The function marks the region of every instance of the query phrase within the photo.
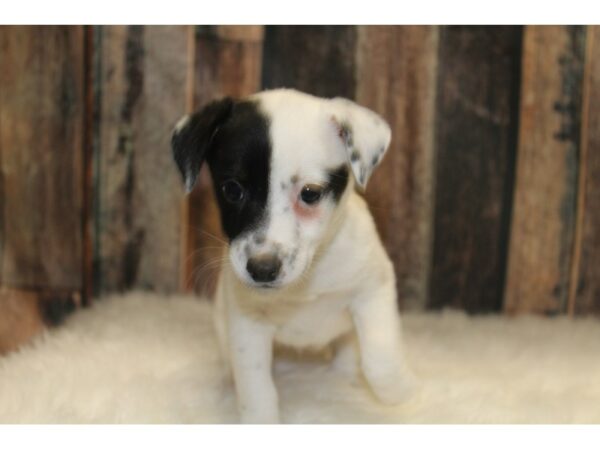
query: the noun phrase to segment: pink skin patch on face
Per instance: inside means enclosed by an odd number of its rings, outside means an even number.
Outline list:
[[[296,216],[302,220],[314,220],[320,217],[322,212],[320,204],[314,205],[308,205],[303,202],[300,197],[300,189],[294,189],[290,197],[290,200],[293,206],[293,209]]]
[[[301,219],[306,220],[313,220],[319,218],[321,214],[320,207],[318,206],[310,206],[303,204],[300,199],[296,199],[293,206],[295,214]]]

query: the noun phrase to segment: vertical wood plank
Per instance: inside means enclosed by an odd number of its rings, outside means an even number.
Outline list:
[[[20,27],[0,27],[0,162],[2,202],[0,208],[1,233],[0,238],[0,283],[6,286],[32,288],[82,289],[82,160],[84,113],[84,60],[83,27],[52,26]]]
[[[505,303],[505,310],[510,313],[534,312],[552,314],[566,311],[574,227],[578,149],[579,143],[585,28],[580,26],[527,26],[524,35],[524,42],[518,154]]]
[[[194,99],[193,109],[199,109],[212,100],[226,96],[241,98],[259,90],[262,56],[263,26],[201,26],[197,28],[195,60]],[[208,169],[205,164],[201,171],[196,187],[188,199],[188,231],[185,244],[183,290],[194,290],[211,296],[216,285],[220,258],[223,250],[224,237],[221,229],[218,209],[212,188],[212,183]]]
[[[359,103],[376,111],[388,120],[392,129],[392,143],[384,161],[368,186],[366,197],[382,238],[396,270],[400,306],[405,309],[423,309],[426,304],[431,245],[431,229],[434,161],[433,156],[434,141],[432,132],[434,123],[438,42],[438,28],[419,26],[359,26],[357,40],[356,99]]]
[[[574,314],[600,314],[600,149],[600,26],[588,26],[586,32],[586,42],[581,142],[578,201],[577,228],[571,285],[571,296],[569,303],[569,313]]]
[[[356,26],[267,26],[265,31],[264,62],[262,84],[265,89],[282,87],[293,88],[318,96],[328,97],[339,96],[354,98],[356,85],[355,70]]]
[[[94,26],[84,26],[84,89],[85,93],[84,108],[84,116],[82,186],[82,259],[81,263],[82,271],[82,303],[90,306],[94,293],[94,267],[93,263],[94,251],[93,243],[94,191],[93,165],[94,157],[94,131],[96,112],[96,93],[94,87],[95,53]]]
[[[15,289],[0,285],[0,355],[17,349],[28,342],[47,327],[61,324],[67,315],[77,307],[81,305],[81,291],[66,290],[53,287],[49,289]]]
[[[39,295],[33,291],[23,291],[4,287],[0,287],[0,355],[16,349],[44,330],[45,326],[39,306]]]
[[[431,296],[429,306],[435,308],[450,306],[473,312],[497,311],[501,309],[505,272],[506,250],[508,238],[517,132],[521,36],[521,27],[453,26],[441,28],[440,35],[436,130],[436,176],[433,263],[431,275]]]
[[[162,291],[175,291],[179,288],[181,219],[180,214],[181,183],[177,172],[173,167],[170,148],[170,134],[176,121],[186,109],[187,77],[189,62],[187,26],[109,26],[101,28],[97,39],[99,47],[99,125],[97,144],[99,153],[96,186],[98,190],[95,225],[97,256],[96,267],[98,271],[96,279],[101,291],[141,288]]]

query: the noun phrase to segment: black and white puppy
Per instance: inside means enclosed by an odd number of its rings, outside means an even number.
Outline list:
[[[174,157],[189,192],[192,188],[204,160],[210,167],[224,231],[229,240],[227,263],[222,264],[216,295],[215,312],[216,326],[223,351],[233,373],[242,422],[279,422],[278,398],[271,372],[273,346],[277,344],[303,349],[323,348],[344,335],[355,337],[356,358],[372,390],[383,403],[397,403],[410,389],[413,379],[404,361],[400,340],[400,325],[397,309],[394,270],[377,234],[374,223],[363,198],[354,191],[355,183],[364,188],[373,170],[381,161],[390,143],[391,133],[388,124],[377,114],[345,98],[322,99],[293,90],[279,89],[259,93],[242,100],[222,99],[179,121],[172,138]]]

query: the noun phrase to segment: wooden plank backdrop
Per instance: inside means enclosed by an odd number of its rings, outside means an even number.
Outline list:
[[[77,290],[82,286],[81,262],[82,258],[81,225],[82,199],[82,156],[81,152],[84,114],[83,57],[83,27],[3,27],[0,33],[2,57],[0,65],[0,147],[2,166],[2,192],[3,240],[1,259],[0,282],[14,287],[35,288],[59,287]]]
[[[82,149],[84,128],[84,27],[0,27],[0,352],[10,350],[41,330],[45,323],[59,322],[73,304],[80,301],[83,284],[82,266],[83,260],[82,226],[83,202],[83,166]]]
[[[576,237],[571,276],[571,286],[569,302],[569,312],[579,314],[600,313],[600,147],[600,81],[600,26],[587,27],[586,46],[586,58],[584,74],[582,118],[578,192]]]
[[[298,26],[294,27],[276,26],[267,26],[265,31],[263,68],[262,73],[262,86],[266,89],[281,87],[295,88],[319,96],[329,97],[340,96],[351,98],[355,96],[356,84],[356,52],[357,26]]]
[[[508,275],[504,308],[509,312],[534,312],[552,314],[566,312],[576,208],[577,163],[579,146],[585,28],[572,26],[540,27],[529,26],[525,28],[521,93],[518,152],[512,230],[509,251]]]
[[[401,308],[416,309],[454,307],[476,312],[599,314],[600,310],[600,133],[600,40],[598,27],[566,26],[487,27],[355,26],[144,26],[50,27],[0,27],[0,319],[0,349],[12,348],[48,323],[56,323],[92,289],[97,295],[129,289],[211,292],[223,243],[208,170],[204,167],[196,190],[186,198],[168,146],[172,127],[181,115],[224,95],[241,97],[266,87],[295,87],[317,95],[350,97],[382,114],[393,127],[392,149],[365,193],[384,242],[395,265]]]
[[[176,120],[186,111],[188,66],[191,62],[187,48],[189,44],[187,27],[117,26],[101,28],[95,50],[100,52],[98,88],[98,156],[97,160],[95,236],[97,240],[96,281],[100,292],[139,288],[170,292],[178,290],[180,277],[181,185],[178,173],[173,168],[170,150],[170,135]]]
[[[388,120],[393,130],[392,142],[385,159],[367,188],[366,197],[382,238],[395,265],[400,306],[406,309],[424,309],[427,298],[427,284],[430,268],[433,179],[434,169],[434,143],[432,130],[435,118],[436,73],[438,46],[438,28],[417,26],[401,27],[382,26],[378,27],[360,26],[358,30],[356,56],[356,85],[354,97],[356,101],[376,111]]]
[[[433,257],[429,306],[436,308],[450,306],[475,312],[498,311],[502,308],[502,300],[512,195],[512,185],[517,133],[520,65],[521,27],[453,26],[441,28],[438,67],[438,85],[435,132],[436,140],[436,173]]]

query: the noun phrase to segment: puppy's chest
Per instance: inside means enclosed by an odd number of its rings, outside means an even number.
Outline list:
[[[277,308],[270,312],[270,316],[277,326],[274,338],[276,342],[290,347],[319,349],[350,330],[352,325],[347,299],[342,296],[328,296],[290,309],[286,312],[277,317]]]

